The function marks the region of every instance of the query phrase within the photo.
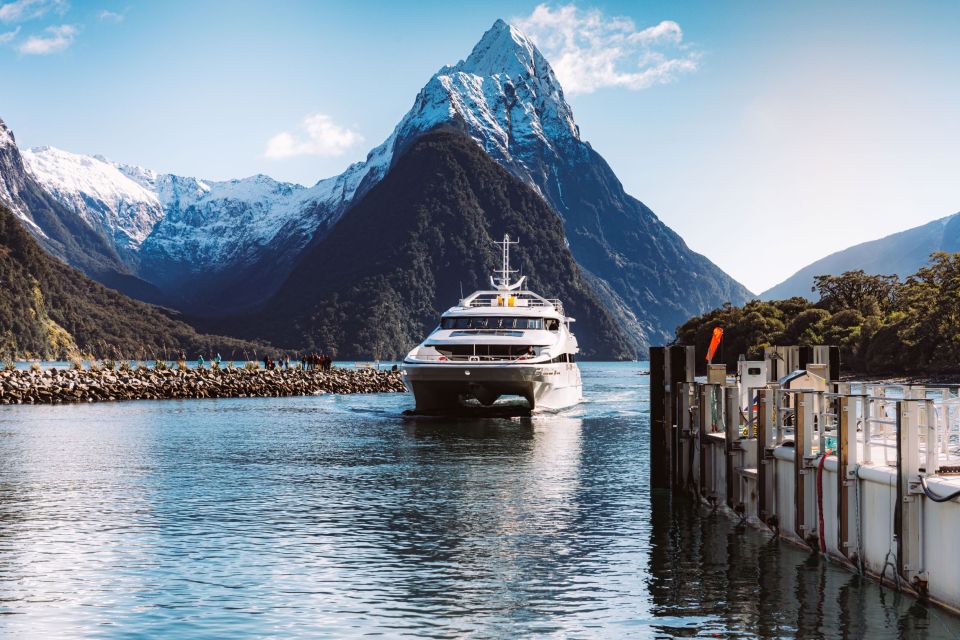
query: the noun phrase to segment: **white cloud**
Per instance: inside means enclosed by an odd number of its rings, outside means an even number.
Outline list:
[[[68,3],[64,0],[14,0],[16,1],[0,4],[0,21],[8,23],[13,22],[21,22],[41,17],[51,11],[56,11],[62,15],[68,8]]]
[[[99,14],[99,20],[102,22],[111,22],[117,24],[121,23],[124,19],[124,15],[119,13],[114,12],[107,10],[102,10]]]
[[[294,133],[282,132],[272,137],[267,143],[265,154],[267,158],[278,159],[304,155],[312,155],[333,157],[341,155],[354,145],[363,141],[363,137],[359,133],[335,124],[331,117],[318,113],[307,116],[301,124],[301,131]]]
[[[18,25],[18,27],[12,31],[5,32],[0,34],[0,45],[10,43],[19,33],[21,29]]]
[[[47,55],[62,52],[72,44],[78,32],[77,28],[71,25],[50,26],[44,31],[49,35],[39,36],[31,36],[15,47],[18,52],[25,55]]]
[[[549,60],[567,94],[590,93],[604,87],[620,87],[637,90],[674,81],[680,74],[692,72],[698,68],[700,53],[683,43],[683,32],[676,22],[667,20],[639,30],[633,20],[623,17],[608,17],[598,10],[582,10],[572,4],[553,9],[545,4],[539,4],[528,17],[514,18],[511,22],[529,36]]]

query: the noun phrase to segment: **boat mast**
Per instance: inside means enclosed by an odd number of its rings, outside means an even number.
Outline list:
[[[504,234],[504,241],[495,241],[495,244],[501,245],[502,249],[502,267],[498,272],[500,275],[499,279],[498,289],[507,290],[511,289],[511,275],[518,271],[510,269],[510,245],[519,244],[519,240],[511,240],[509,234]]]

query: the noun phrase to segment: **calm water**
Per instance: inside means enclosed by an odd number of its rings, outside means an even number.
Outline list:
[[[724,637],[951,638],[960,636],[958,620],[886,591],[757,531],[736,531],[730,520],[650,492],[647,483],[647,381],[644,364],[583,365],[588,403],[567,414],[523,419],[453,421],[404,418],[400,412],[412,403],[406,395],[146,402],[77,406],[0,408],[0,615],[0,637],[309,637],[398,636]]]

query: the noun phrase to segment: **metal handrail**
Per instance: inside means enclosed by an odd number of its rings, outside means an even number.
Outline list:
[[[538,307],[543,307],[550,306],[555,308],[562,304],[559,299],[548,299],[526,298],[520,298],[528,303],[522,306],[506,307],[509,308]],[[489,303],[493,298],[478,298],[471,301],[469,306],[472,308],[477,307],[492,307]]]
[[[509,308],[520,309],[533,307],[544,308],[549,307],[555,309],[558,313],[563,314],[563,303],[558,299],[549,299],[537,297],[521,297],[517,299],[525,301],[525,305],[516,305],[512,307],[496,305],[496,306],[490,304],[491,301],[497,299],[490,293],[488,297],[478,297],[470,301],[469,308]]]
[[[536,360],[542,358],[547,356],[531,356],[523,354],[516,356],[463,355],[455,355],[447,356],[442,355],[426,355],[408,356],[408,360],[415,361],[442,362],[515,362],[519,361],[528,362],[532,364],[543,363]]]

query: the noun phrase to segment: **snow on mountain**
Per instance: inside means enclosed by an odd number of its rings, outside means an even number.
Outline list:
[[[25,159],[18,148],[13,134],[4,122],[0,119],[0,203],[10,209],[48,253],[82,270],[92,277],[115,287],[128,286],[142,292],[150,289],[133,275],[121,258],[112,239],[80,217],[76,212],[51,195],[26,167]]]
[[[41,237],[45,235],[42,230],[35,222],[24,199],[26,188],[22,159],[13,134],[2,119],[0,119],[0,203],[9,208],[18,218],[24,222],[31,231]]]
[[[0,148],[5,147],[11,146],[16,144],[14,137],[11,131],[0,118]]]
[[[221,182],[164,174],[94,158],[74,163],[73,170],[96,175],[69,177],[35,162],[30,165],[57,199],[74,208],[88,207],[82,218],[104,228],[141,279],[223,311],[241,294],[249,305],[266,299],[289,273],[304,247],[323,238],[349,208],[385,176],[399,153],[421,134],[444,125],[464,131],[495,160],[538,192],[563,219],[572,252],[637,338],[638,349],[654,334],[666,338],[689,316],[726,301],[743,302],[750,294],[704,257],[693,252],[641,202],[628,195],[607,163],[583,140],[558,81],[547,60],[521,31],[498,19],[462,62],[442,68],[430,78],[388,138],[341,174],[306,187],[279,182],[264,176]]]
[[[398,149],[422,133],[446,123],[461,123],[487,152],[522,175],[525,164],[514,159],[515,148],[528,137],[550,148],[557,139],[578,139],[579,133],[550,66],[521,32],[498,20],[463,62],[442,68],[427,84],[391,135],[362,161],[352,165],[340,175],[322,180],[309,188],[277,181],[262,175],[221,182],[161,173],[137,166],[113,163],[99,156],[84,156],[45,146],[25,152],[26,168],[52,196],[79,215],[87,224],[113,238],[120,255],[146,280],[171,288],[190,286],[184,280],[199,274],[230,271],[236,264],[255,265],[261,253],[279,250],[296,253],[335,224],[358,194],[362,195],[386,174]],[[539,188],[529,175],[523,175],[532,186]]]
[[[548,61],[522,32],[499,19],[482,37],[465,60],[440,69],[419,93],[412,108],[391,136],[397,152],[421,133],[441,125],[457,127],[469,135],[494,159],[541,194],[563,220],[572,254],[607,297],[607,305],[621,311],[620,319],[635,338],[638,350],[654,339],[671,339],[675,328],[691,316],[729,301],[741,304],[752,294],[703,256],[690,250],[678,234],[662,223],[648,207],[625,192],[620,181],[602,157],[582,140],[570,106]]]
[[[460,125],[494,158],[539,190],[539,185],[531,174],[534,163],[529,156],[543,148],[554,151],[559,147],[580,141],[580,134],[571,109],[564,99],[561,87],[547,60],[521,31],[498,19],[476,45],[468,57],[455,65],[442,67],[419,93],[412,108],[400,122],[390,140],[407,141],[441,124]]]
[[[188,262],[196,265],[198,271],[228,269],[238,260],[253,259],[257,252],[282,234],[289,234],[289,224],[303,222],[301,216],[306,205],[302,198],[305,187],[279,182],[262,175],[222,182],[198,180],[165,174],[154,177],[155,188],[167,214],[142,248],[143,255],[178,262]]]
[[[125,252],[137,249],[163,215],[164,211],[156,195],[120,172],[116,166],[99,157],[84,156],[49,147],[26,149],[22,154],[26,170],[52,195],[78,215],[93,228],[100,228],[113,238],[118,250]]]
[[[196,265],[196,271],[225,270],[238,261],[248,264],[255,262],[259,252],[281,246],[285,252],[298,252],[310,241],[318,227],[331,224],[345,209],[367,172],[365,164],[359,163],[339,176],[320,181],[310,189],[297,184],[280,182],[264,175],[229,181],[210,181],[164,174],[160,175],[137,168],[121,167],[122,171],[156,193],[166,214],[143,246],[142,253],[153,258]]]

